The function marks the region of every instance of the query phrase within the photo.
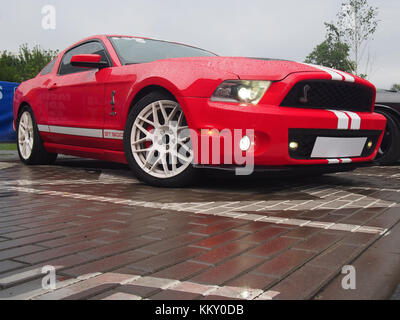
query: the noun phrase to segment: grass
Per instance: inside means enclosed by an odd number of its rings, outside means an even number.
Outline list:
[[[17,146],[16,143],[0,143],[0,151],[9,150],[17,150]]]

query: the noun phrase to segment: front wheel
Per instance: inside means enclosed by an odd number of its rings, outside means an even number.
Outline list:
[[[36,121],[32,111],[28,106],[25,106],[20,113],[17,122],[17,141],[18,151],[20,159],[24,164],[29,165],[44,165],[53,163],[57,159],[57,154],[47,152],[44,147],[41,139]]]
[[[124,148],[127,161],[131,169],[140,180],[150,185],[164,187],[181,187],[193,182],[196,172],[192,165],[193,159],[193,150],[190,133],[183,110],[178,103],[163,93],[154,92],[141,99],[132,109],[128,117],[124,133]]]

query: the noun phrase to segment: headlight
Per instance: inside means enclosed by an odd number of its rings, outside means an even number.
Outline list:
[[[211,98],[211,101],[229,102],[250,103],[256,105],[261,99],[270,86],[272,82],[270,81],[256,81],[234,80],[229,80],[223,82],[215,91]]]

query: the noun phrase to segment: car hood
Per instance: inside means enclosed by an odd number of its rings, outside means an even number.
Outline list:
[[[289,74],[297,72],[318,72],[319,70],[311,66],[304,64],[291,61],[281,60],[276,59],[258,58],[234,57],[191,57],[189,58],[178,58],[162,60],[158,61],[173,61],[177,63],[189,64],[224,72],[230,73],[242,79],[250,80],[263,80],[278,81],[286,78]]]

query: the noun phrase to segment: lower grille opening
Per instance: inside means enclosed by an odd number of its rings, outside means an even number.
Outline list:
[[[377,130],[343,130],[309,129],[289,129],[289,139],[288,143],[289,147],[289,154],[291,158],[301,160],[322,159],[326,159],[331,157],[311,157],[318,137],[345,138],[366,138],[366,141],[360,157],[367,157],[371,155],[375,149],[379,140],[379,138],[382,132]],[[331,158],[337,158],[336,156]],[[351,158],[357,158],[356,156]]]

